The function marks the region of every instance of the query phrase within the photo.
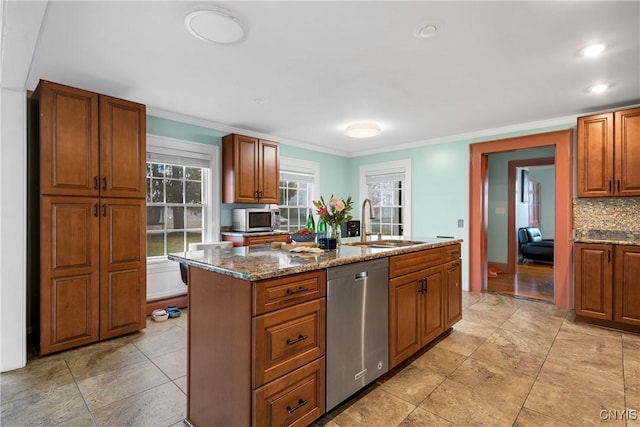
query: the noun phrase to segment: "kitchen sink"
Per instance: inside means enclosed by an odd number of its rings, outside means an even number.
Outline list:
[[[426,243],[421,241],[401,240],[393,240],[375,240],[363,242],[362,241],[354,242],[343,243],[344,245],[355,246],[362,246],[380,248],[391,248],[411,246]]]

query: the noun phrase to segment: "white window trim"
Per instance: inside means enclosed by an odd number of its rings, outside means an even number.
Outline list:
[[[313,185],[313,195],[312,200],[318,200],[320,197],[320,186],[319,182],[320,172],[320,164],[316,162],[297,159],[284,157],[280,157],[280,170],[310,174],[314,176]]]
[[[220,223],[219,218],[220,214],[221,194],[220,181],[219,177],[221,168],[220,157],[220,146],[204,144],[155,135],[147,134],[147,152],[184,157],[190,157],[208,160],[210,173],[208,178],[203,184],[203,193],[207,207],[204,219],[206,232],[202,240],[209,241],[219,240],[220,232]],[[164,257],[147,258],[147,270],[156,274],[178,268],[176,263]],[[216,214],[218,220],[214,221]]]
[[[404,202],[404,207],[403,230],[404,236],[412,236],[412,211],[411,204],[412,196],[411,173],[411,159],[406,159],[389,162],[361,165],[359,169],[359,195],[361,201],[369,197],[366,182],[366,176],[371,175],[386,174],[403,172],[405,176],[403,192],[405,193]]]

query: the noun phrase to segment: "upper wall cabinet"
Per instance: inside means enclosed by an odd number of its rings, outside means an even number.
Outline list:
[[[231,134],[224,137],[222,141],[223,173],[222,177],[223,197],[223,203],[278,203],[279,195],[279,145],[273,142],[236,134]]]
[[[106,96],[83,90],[49,82],[42,82],[38,88],[37,95],[40,107],[40,193],[50,195],[104,196],[117,197],[145,197],[146,125],[145,105]]]
[[[626,110],[582,117],[578,118],[578,197],[632,196],[640,196],[640,108]]]

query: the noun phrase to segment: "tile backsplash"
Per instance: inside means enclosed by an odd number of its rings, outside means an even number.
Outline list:
[[[579,198],[574,200],[573,207],[575,237],[602,239],[610,238],[616,240],[640,240],[640,197],[611,197],[607,198]]]

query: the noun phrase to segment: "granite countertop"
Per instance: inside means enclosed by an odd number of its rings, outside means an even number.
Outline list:
[[[573,243],[592,243],[609,244],[632,245],[640,245],[640,234],[631,232],[606,230],[574,230],[574,234]]]
[[[357,242],[360,238],[342,238],[343,244],[339,250],[325,251],[321,254],[305,253],[294,253],[272,248],[268,245],[237,247],[230,250],[203,250],[168,254],[169,259],[178,262],[245,280],[253,281],[320,269],[362,261],[456,244],[461,243],[463,239],[447,238],[409,238],[405,236],[403,240],[416,240],[424,243],[404,247],[388,248],[353,246],[344,245],[348,242]]]

